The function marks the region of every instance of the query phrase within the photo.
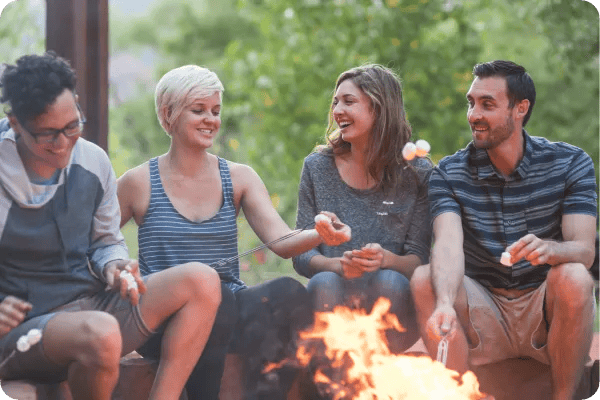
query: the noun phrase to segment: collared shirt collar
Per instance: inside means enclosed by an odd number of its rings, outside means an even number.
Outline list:
[[[466,148],[469,154],[469,162],[471,173],[475,179],[481,180],[493,178],[504,180],[502,174],[498,172],[492,163],[485,149],[477,148],[474,145],[471,141]],[[517,167],[511,174],[508,180],[512,180],[523,179],[527,176],[527,172],[531,163],[531,159],[533,151],[531,139],[527,132],[523,129],[522,133],[524,138],[524,145],[525,147],[523,157],[517,166]]]

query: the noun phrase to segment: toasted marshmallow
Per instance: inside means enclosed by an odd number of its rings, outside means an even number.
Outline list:
[[[402,151],[403,158],[408,161],[412,160],[416,156],[417,150],[417,148],[415,144],[411,142],[407,142],[404,147]]]
[[[133,276],[129,271],[123,270],[122,270],[120,274],[120,278],[126,280],[128,285],[127,290],[133,289],[137,289],[138,287],[134,277]]]
[[[317,214],[314,219],[315,223],[330,223],[332,222],[330,218],[327,216],[323,214]]]
[[[425,140],[421,139],[415,143],[416,147],[416,156],[420,157],[424,157],[430,152],[431,148],[430,144]]]
[[[510,253],[508,252],[503,252],[501,256],[501,261],[500,259],[501,264],[505,265],[506,266],[512,266],[511,257],[512,257]]]

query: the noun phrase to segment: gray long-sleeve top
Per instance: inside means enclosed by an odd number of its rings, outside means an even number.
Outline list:
[[[310,223],[320,211],[329,211],[335,213],[341,220],[352,228],[352,240],[334,248],[321,243],[318,247],[293,258],[294,269],[301,275],[310,278],[314,273],[309,266],[311,258],[319,254],[328,257],[341,257],[345,251],[360,248],[368,243],[378,243],[385,249],[399,255],[415,254],[424,264],[429,260],[431,237],[431,225],[427,189],[428,180],[432,170],[432,163],[427,159],[416,159],[411,162],[412,168],[399,169],[398,188],[391,194],[386,195],[380,190],[360,190],[350,187],[342,180],[336,167],[333,156],[316,151],[305,158],[299,187],[298,210],[296,227],[301,228]]]

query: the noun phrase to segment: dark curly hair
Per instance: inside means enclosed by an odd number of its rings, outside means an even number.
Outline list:
[[[54,51],[48,51],[41,55],[26,55],[19,58],[14,65],[4,64],[3,72],[0,78],[0,88],[2,92],[0,102],[7,104],[6,113],[15,116],[18,121],[23,124],[44,113],[48,106],[52,104],[65,89],[75,92],[76,80],[75,72],[66,59],[59,57]]]

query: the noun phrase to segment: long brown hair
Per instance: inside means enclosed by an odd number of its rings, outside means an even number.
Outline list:
[[[334,93],[342,82],[349,79],[370,98],[371,108],[375,115],[375,122],[368,140],[366,159],[368,173],[378,181],[377,188],[386,191],[396,187],[399,167],[408,165],[402,156],[402,149],[412,135],[412,130],[405,113],[400,79],[392,70],[377,64],[370,64],[353,68],[342,73],[337,80]],[[321,146],[319,150],[329,154],[340,155],[350,152],[350,143],[343,140],[333,116],[333,101],[330,109],[328,127],[326,133],[327,146]]]

